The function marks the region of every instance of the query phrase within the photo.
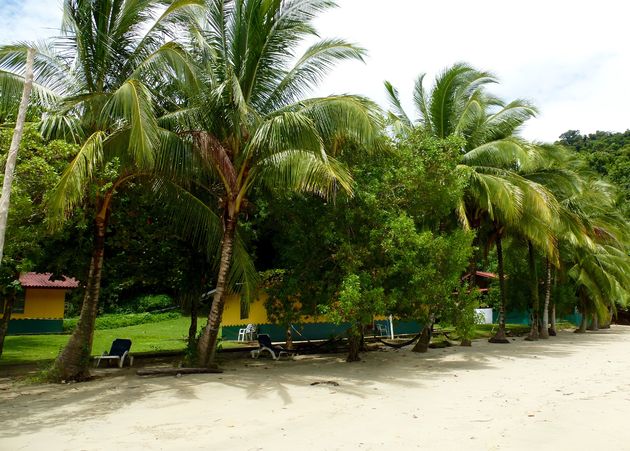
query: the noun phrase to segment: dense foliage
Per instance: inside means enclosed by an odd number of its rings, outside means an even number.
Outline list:
[[[630,129],[622,133],[604,132],[600,131],[583,136],[578,130],[570,130],[560,136],[560,143],[574,150],[585,158],[591,168],[616,186],[619,190],[619,207],[627,218],[630,219]]]
[[[461,62],[445,69],[430,86],[420,75],[413,91],[414,114],[407,114],[395,88],[386,82],[391,110],[385,114],[371,100],[349,94],[310,99],[311,90],[338,61],[363,59],[363,49],[339,39],[324,39],[303,50],[299,43],[317,35],[312,21],[335,3],[327,0],[88,1],[64,0],[63,38],[43,43],[0,46],[0,122],[11,120],[20,90],[26,49],[36,49],[36,71],[29,128],[22,143],[1,277],[5,296],[15,288],[18,271],[37,270],[77,276],[86,287],[74,298],[80,316],[69,343],[57,359],[55,374],[62,379],[86,378],[97,312],[153,311],[171,308],[175,299],[191,310],[189,341],[201,365],[212,365],[226,296],[233,291],[250,295],[257,280],[253,262],[265,273],[270,318],[288,329],[306,315],[326,314],[332,321],[349,324],[350,361],[357,360],[365,330],[377,315],[391,314],[422,323],[425,348],[435,321],[452,322],[465,342],[470,336],[479,299],[475,283],[476,269],[497,270],[499,296],[491,294],[500,312],[496,342],[505,343],[505,309],[528,309],[532,318],[529,339],[546,338],[557,308],[579,308],[583,318],[580,330],[608,323],[616,308],[630,302],[629,214],[630,186],[630,133],[563,134],[557,146],[527,142],[518,130],[538,111],[524,100],[505,101],[489,91],[497,77]],[[196,313],[201,292],[215,286],[207,323],[195,346]],[[6,149],[10,132],[0,130],[0,148]]]

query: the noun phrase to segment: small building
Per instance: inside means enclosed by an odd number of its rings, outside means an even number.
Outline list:
[[[63,277],[59,280],[51,280],[52,273],[38,273],[30,272],[21,274],[19,278],[20,284],[24,289],[15,300],[8,331],[8,335],[59,333],[63,332],[63,323],[66,291],[78,287],[78,282],[75,278]]]
[[[255,325],[259,334],[268,334],[273,341],[284,341],[286,337],[286,330],[278,324],[273,324],[269,318],[265,305],[268,295],[263,292],[246,306],[241,301],[240,295],[230,295],[226,297],[221,326],[223,340],[236,340],[240,329],[249,324]],[[294,340],[323,340],[335,337],[344,337],[351,324],[347,323],[337,324],[331,321],[324,315],[303,315],[299,321],[292,325],[292,335]],[[419,322],[394,319],[393,324],[395,334],[417,334],[420,330]],[[378,323],[384,331],[389,327],[388,319],[383,316],[374,317],[374,328]]]

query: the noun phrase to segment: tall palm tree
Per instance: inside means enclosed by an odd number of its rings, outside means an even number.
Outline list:
[[[240,215],[246,206],[249,192],[255,185],[271,189],[289,189],[329,196],[339,189],[350,191],[352,182],[349,173],[334,157],[348,139],[370,147],[379,133],[380,114],[373,103],[357,96],[343,95],[320,98],[307,98],[308,93],[339,60],[362,59],[363,50],[340,39],[326,39],[313,44],[299,58],[296,52],[303,39],[317,34],[311,22],[319,14],[335,5],[331,0],[207,0],[207,11],[191,25],[186,46],[197,62],[201,86],[199,91],[191,92],[183,85],[174,91],[173,102],[179,102],[179,110],[165,116],[160,123],[185,139],[200,157],[203,171],[212,174],[220,187],[219,209],[222,221],[223,234],[216,288],[206,326],[198,342],[198,358],[201,365],[213,365],[218,332],[222,317],[227,277],[232,264],[233,242]]]
[[[505,335],[505,277],[503,269],[502,241],[506,232],[520,228],[520,232],[537,242],[543,243],[545,234],[540,226],[552,216],[549,192],[542,186],[518,174],[520,168],[528,167],[536,153],[534,146],[518,137],[518,129],[530,118],[536,114],[536,109],[526,101],[517,100],[507,103],[487,92],[487,86],[498,81],[492,74],[477,70],[466,64],[460,63],[448,68],[437,77],[434,85],[428,92],[424,87],[424,74],[416,82],[413,97],[418,119],[413,121],[403,108],[397,91],[389,82],[385,83],[391,106],[389,117],[393,130],[404,137],[412,128],[420,127],[428,134],[441,138],[453,135],[462,137],[464,142],[458,168],[466,177],[468,182],[456,212],[463,227],[478,229],[485,223],[490,225],[492,240],[496,245],[499,268],[501,303],[498,332],[492,341],[507,343]],[[537,216],[540,220],[523,221],[525,214]],[[471,264],[472,274],[476,268]]]
[[[136,175],[149,173],[156,167],[157,155],[165,131],[159,128],[154,112],[154,94],[146,81],[158,80],[170,75],[185,77],[190,73],[177,46],[167,41],[174,36],[183,15],[192,8],[201,8],[201,1],[117,0],[65,0],[63,6],[63,21],[60,37],[42,44],[18,44],[0,48],[0,79],[16,81],[22,73],[24,49],[28,46],[36,47],[34,92],[40,94],[42,111],[41,128],[45,136],[62,136],[81,145],[79,152],[69,165],[52,194],[49,206],[51,225],[58,225],[73,208],[86,200],[94,213],[94,227],[93,250],[79,322],[68,343],[56,360],[54,374],[59,379],[79,379],[87,377],[99,296],[106,232],[114,193]]]

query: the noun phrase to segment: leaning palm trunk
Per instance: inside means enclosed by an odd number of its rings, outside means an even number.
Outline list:
[[[506,334],[506,314],[505,310],[506,306],[506,297],[505,282],[504,265],[501,235],[497,236],[496,244],[498,264],[499,280],[500,296],[499,327],[497,333],[488,341],[492,343],[509,343]]]
[[[581,307],[581,311],[582,317],[581,322],[579,328],[575,330],[575,333],[585,333],[587,329],[589,312],[588,313],[587,304],[584,293],[580,291]]]
[[[549,308],[551,296],[551,262],[547,257],[546,262],[546,269],[545,292],[545,297],[542,320],[542,325],[540,333],[540,339],[549,339]]]
[[[203,367],[214,365],[218,335],[223,313],[225,300],[225,294],[229,269],[231,264],[236,226],[237,218],[230,217],[228,212],[225,222],[225,229],[221,246],[221,257],[216,287],[210,311],[208,315],[208,321],[200,338],[198,344],[198,364]]]
[[[13,294],[7,298],[4,305],[4,309],[2,318],[0,321],[0,358],[2,355],[4,342],[8,329],[15,300],[15,295]]]
[[[531,286],[530,288],[532,300],[532,322],[529,334],[526,338],[527,341],[536,341],[539,337],[539,333],[538,329],[539,325],[539,298],[538,283],[537,268],[535,258],[534,249],[531,241],[528,241],[528,261],[530,272],[530,280]]]
[[[86,289],[79,319],[76,328],[67,344],[55,361],[53,371],[53,377],[58,380],[86,380],[89,376],[89,366],[92,348],[95,322],[97,313],[104,256],[105,234],[107,223],[107,217],[97,217],[95,227],[95,240]]]
[[[27,52],[26,70],[25,81],[21,101],[19,107],[14,131],[5,166],[5,173],[0,200],[0,265],[2,260],[4,247],[12,184],[13,181],[19,146],[22,138],[28,105],[33,83],[33,66],[35,53],[35,49],[29,48]]]
[[[605,321],[601,324],[599,326],[600,329],[610,329],[613,317],[613,309],[611,305],[608,309],[608,313]]]
[[[592,314],[591,324],[589,324],[588,329],[589,330],[599,330],[599,317],[597,314],[597,312],[596,312]]]
[[[554,300],[552,300],[551,303],[550,313],[549,334],[551,336],[555,336],[557,335],[556,322],[556,305]]]

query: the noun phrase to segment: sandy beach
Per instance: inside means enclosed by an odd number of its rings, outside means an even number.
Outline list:
[[[362,363],[346,364],[342,355],[304,356],[282,361],[239,359],[225,362],[223,374],[140,378],[131,370],[89,383],[65,385],[3,386],[0,392],[0,450],[88,450],[137,449],[160,450],[373,450],[396,449],[450,450],[630,450],[627,428],[630,415],[630,327],[613,326],[611,330],[578,335],[566,331],[548,341],[526,342],[520,337],[508,345],[493,345],[477,340],[471,348],[456,347],[432,350],[427,354],[415,354],[407,350],[383,350],[364,354]]]

